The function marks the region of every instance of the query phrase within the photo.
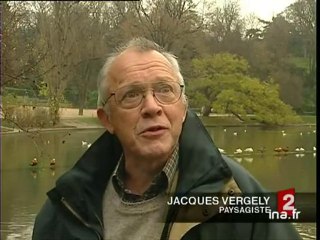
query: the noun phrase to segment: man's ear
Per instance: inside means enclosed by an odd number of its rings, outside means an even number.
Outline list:
[[[101,108],[100,107],[97,111],[97,113],[98,117],[102,124],[108,131],[109,132],[112,134],[114,133],[114,129],[112,124],[110,120],[110,116],[107,115],[105,111]]]

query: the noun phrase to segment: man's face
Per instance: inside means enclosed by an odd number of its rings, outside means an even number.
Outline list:
[[[110,77],[109,93],[113,92],[120,88],[134,84],[142,84],[148,88],[142,101],[137,107],[130,109],[122,108],[116,101],[115,96],[111,97],[108,102],[110,111],[108,117],[101,109],[97,111],[100,119],[109,132],[114,133],[119,139],[121,143],[126,157],[141,158],[167,158],[171,153],[179,138],[186,112],[186,105],[181,98],[175,103],[165,105],[157,102],[149,88],[160,81],[178,82],[177,76],[173,71],[170,64],[166,58],[156,51],[140,52],[130,48],[117,57],[110,70],[109,79]]]

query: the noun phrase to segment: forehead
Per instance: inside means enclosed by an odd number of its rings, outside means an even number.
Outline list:
[[[128,49],[119,55],[115,60],[110,69],[109,76],[111,81],[111,85],[115,84],[120,85],[129,79],[137,79],[142,80],[146,78],[153,77],[172,77],[175,75],[170,62],[160,53],[154,50],[146,51],[139,51],[135,49]]]

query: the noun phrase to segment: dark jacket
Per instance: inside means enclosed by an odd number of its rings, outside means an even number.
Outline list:
[[[48,192],[48,199],[37,216],[35,222],[32,239],[36,240],[41,239],[82,239],[86,240],[93,239],[103,239],[102,204],[103,195],[110,177],[116,165],[122,151],[121,146],[117,138],[106,131],[84,154],[71,170],[67,172],[57,180],[55,188]],[[234,189],[226,188],[226,182],[230,182],[230,179],[234,179],[241,192],[251,193],[264,191],[256,180],[242,167],[234,161],[224,156],[220,155],[211,138],[199,119],[193,112],[188,112],[179,141],[179,162],[178,166],[179,176],[176,185],[176,192],[185,195],[195,192],[210,193],[221,192],[224,188],[227,192]],[[182,239],[208,239],[237,239],[241,240],[250,239],[268,239],[272,240],[301,239],[296,231],[290,224],[282,223],[202,223],[192,227],[181,233]],[[161,239],[168,239],[172,228],[171,221],[177,216],[173,207],[168,214],[168,223],[165,227]]]

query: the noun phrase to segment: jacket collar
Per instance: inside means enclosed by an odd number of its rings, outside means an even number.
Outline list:
[[[86,214],[94,206],[97,208],[95,213],[101,213],[102,205],[102,198],[108,181],[114,170],[122,152],[121,146],[117,138],[106,131],[92,145],[84,154],[74,166],[71,170],[67,172],[57,180],[55,189],[47,194],[51,199],[64,197],[76,208]],[[182,194],[186,194],[192,192],[204,193],[210,189],[210,192],[217,192],[221,190],[225,181],[231,177],[231,171],[219,153],[207,131],[196,114],[189,110],[183,126],[182,133],[179,140],[179,176],[177,186],[177,193]]]
[[[210,192],[220,191],[223,185],[225,180],[230,178],[232,174],[230,169],[225,162],[210,136],[202,123],[195,113],[188,111],[187,117],[185,121],[179,142],[180,146],[179,165],[179,178],[177,188],[177,193],[184,194],[188,192],[192,189],[197,192],[203,193],[207,191],[208,183],[210,186]]]

